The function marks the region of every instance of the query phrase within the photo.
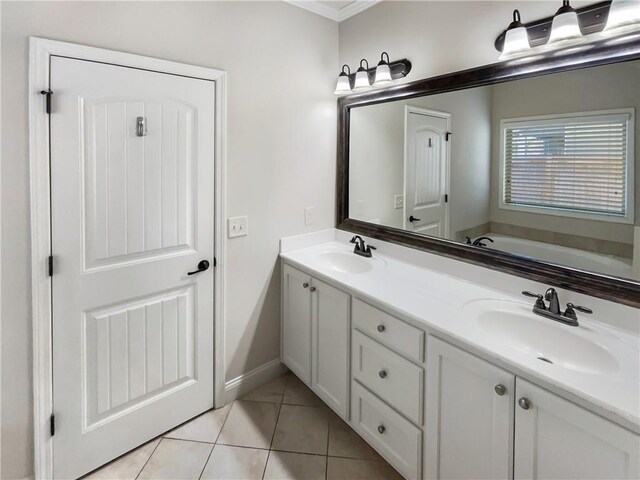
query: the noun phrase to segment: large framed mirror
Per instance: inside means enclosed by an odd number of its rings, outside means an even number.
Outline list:
[[[337,227],[346,230],[423,250],[640,308],[640,118],[640,36],[622,41],[605,42],[562,55],[500,63],[338,99],[339,117],[337,195]]]

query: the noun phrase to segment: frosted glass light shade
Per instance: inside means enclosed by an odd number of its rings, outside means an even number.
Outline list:
[[[566,44],[575,43],[581,41],[583,38],[579,25],[577,15],[575,11],[568,11],[568,12],[556,14],[556,15],[553,19],[550,37],[547,45],[552,46],[560,44]]]
[[[350,83],[349,78],[346,74],[341,74],[338,78],[335,91],[333,93],[337,95],[349,93],[351,91],[351,87]]]
[[[368,76],[366,69],[359,69],[356,73],[355,79],[354,90],[359,89],[367,88],[370,87]]]
[[[614,35],[620,33],[625,33],[636,30],[640,30],[640,0],[613,0],[609,9],[609,13],[606,25],[603,31],[604,35]]]
[[[376,68],[374,84],[378,84],[385,83],[392,81],[392,79],[389,65],[385,63],[380,63]]]
[[[499,60],[504,60],[516,57],[522,55],[530,50],[530,46],[527,31],[525,27],[519,27],[507,30],[503,48],[501,55],[499,56]]]

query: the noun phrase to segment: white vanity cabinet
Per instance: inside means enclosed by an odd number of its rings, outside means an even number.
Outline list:
[[[515,390],[515,376],[473,355],[429,335],[427,348],[428,356],[427,362],[425,463],[426,477],[432,479],[505,479],[511,477],[512,465],[512,446]]]
[[[548,478],[565,479],[640,479],[639,457],[640,453],[640,437],[625,429],[554,394],[518,377],[516,384],[514,477],[518,479]]]
[[[428,340],[428,356],[425,449],[426,477],[430,479],[488,479],[511,478],[522,479],[638,479],[640,474],[638,463],[640,440],[637,435],[550,392],[520,378],[459,348],[431,336]]]
[[[407,479],[580,479],[599,478],[640,479],[640,435],[532,383],[469,352],[462,341],[455,346],[434,336],[429,326],[407,319],[387,305],[382,309],[349,293],[347,287],[329,284],[283,262],[282,361],[361,436]]]
[[[283,281],[282,350],[281,355],[283,363],[343,418],[348,418],[348,407],[349,367],[348,350],[350,322],[350,295],[285,264],[283,270]]]

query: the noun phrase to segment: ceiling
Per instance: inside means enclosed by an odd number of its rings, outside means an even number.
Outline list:
[[[284,0],[286,2],[338,22],[345,20],[381,2],[383,0],[360,0],[342,1],[338,0],[332,1],[296,0]]]

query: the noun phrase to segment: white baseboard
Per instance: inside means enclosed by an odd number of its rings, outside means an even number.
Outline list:
[[[225,401],[228,403],[242,396],[256,388],[286,373],[288,369],[278,358],[264,364],[225,383]]]

